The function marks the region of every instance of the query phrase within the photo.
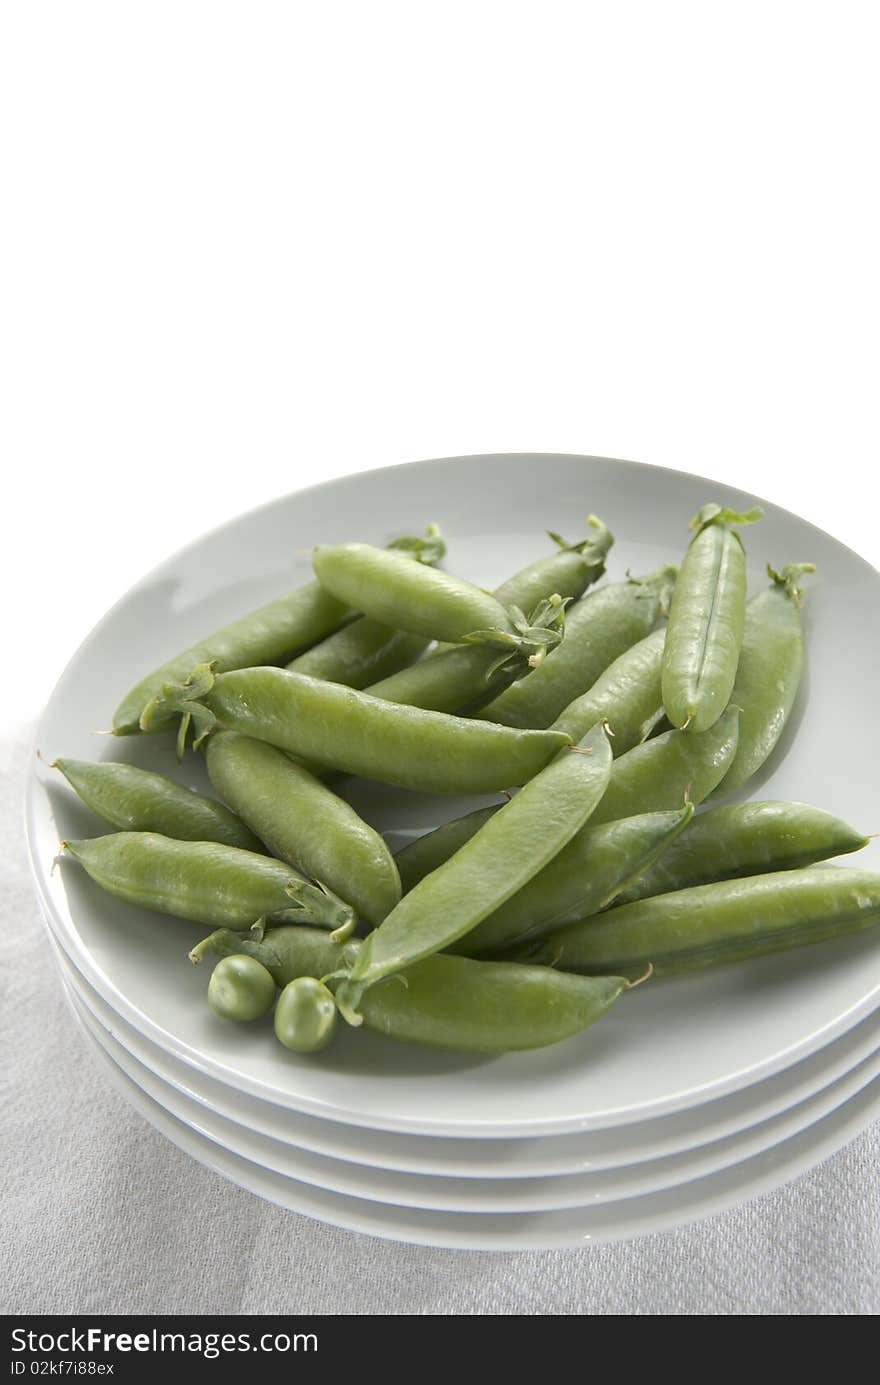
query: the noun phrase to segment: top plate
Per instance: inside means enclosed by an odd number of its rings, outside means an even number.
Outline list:
[[[95,834],[93,819],[36,759],[28,787],[28,834],[33,869],[48,923],[69,956],[111,1006],[155,1042],[229,1085],[301,1111],[374,1128],[460,1136],[538,1135],[605,1127],[681,1110],[743,1087],[808,1055],[870,1013],[880,998],[880,947],[870,933],[752,963],[644,986],[620,1002],[600,1025],[561,1045],[527,1054],[490,1057],[436,1053],[347,1030],[327,1052],[304,1059],[280,1048],[267,1025],[245,1030],[214,1019],[203,1000],[208,971],[188,966],[185,952],[202,930],[124,904],[102,893],[73,863],[51,870],[60,837]],[[612,581],[681,557],[691,516],[708,499],[745,510],[757,497],[682,473],[609,459],[551,454],[513,454],[435,460],[360,474],[293,494],[235,520],[187,547],[131,590],[91,633],[66,669],[39,725],[36,744],[44,757],[126,759],[205,786],[200,762],[193,756],[177,771],[170,737],[95,739],[94,728],[108,726],[117,699],[146,671],[214,628],[310,577],[309,546],[358,538],[380,544],[437,520],[447,538],[449,569],[489,588],[549,549],[544,528],[580,539],[588,512],[599,514],[617,535],[608,566]],[[786,511],[762,502],[766,517],[746,533],[751,590],[761,589],[766,562],[815,561],[805,612],[810,663],[791,726],[748,796],[808,801],[838,814],[865,832],[877,827],[872,775],[880,746],[875,700],[880,575],[833,538]],[[351,782],[351,797],[364,815],[399,841],[464,811],[476,800],[441,799]],[[872,842],[859,861],[877,867],[880,847]]]

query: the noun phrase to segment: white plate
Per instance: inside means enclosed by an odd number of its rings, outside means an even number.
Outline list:
[[[687,1112],[613,1129],[546,1138],[479,1141],[383,1133],[307,1116],[232,1091],[182,1063],[141,1036],[108,1007],[55,946],[56,958],[65,980],[94,1021],[146,1070],[205,1112],[205,1121],[217,1114],[250,1131],[307,1152],[374,1168],[443,1178],[516,1180],[574,1174],[636,1165],[693,1150],[755,1126],[808,1099],[877,1054],[880,1044],[880,1020],[873,1016],[805,1061],[771,1078]]]
[[[880,1052],[858,1065],[845,1076],[784,1113],[741,1133],[678,1155],[623,1168],[543,1179],[531,1177],[504,1180],[433,1177],[364,1167],[341,1158],[314,1154],[248,1129],[187,1098],[138,1061],[96,1021],[70,985],[67,998],[87,1031],[136,1085],[178,1119],[224,1148],[274,1172],[324,1190],[396,1206],[482,1215],[556,1210],[600,1205],[680,1186],[731,1166],[799,1133],[849,1100],[880,1074]]]
[[[60,788],[46,789],[47,770],[34,771],[28,793],[28,831],[34,873],[52,928],[100,995],[142,1033],[223,1083],[300,1111],[379,1129],[462,1136],[544,1135],[607,1127],[681,1110],[737,1090],[814,1053],[874,1010],[880,997],[880,947],[869,934],[707,974],[654,983],[625,997],[599,1026],[551,1050],[492,1058],[433,1053],[361,1033],[347,1033],[325,1054],[297,1063],[266,1035],[247,1045],[215,1023],[201,1002],[205,981],[184,962],[196,930],[109,899],[70,862],[50,875],[59,837],[82,831],[89,820]],[[357,535],[378,542],[438,519],[449,539],[449,568],[489,586],[547,549],[539,531],[547,526],[577,537],[588,510],[601,514],[618,536],[608,575],[649,570],[683,552],[688,519],[707,498],[742,509],[755,497],[683,474],[601,459],[534,454],[428,462],[355,476],[293,495],[240,518],[182,551],[121,599],[86,641],[60,680],[38,730],[38,745],[47,757],[104,755],[155,764],[156,744],[95,741],[89,732],[109,723],[114,702],[142,671],[211,628],[309,576],[304,547]],[[765,562],[814,560],[820,566],[806,606],[812,668],[793,724],[758,787],[761,796],[813,801],[868,831],[877,823],[871,767],[878,762],[880,726],[875,715],[880,577],[865,562],[828,536],[785,511],[767,505],[765,519],[747,535],[752,581],[760,588]],[[410,833],[461,811],[465,804],[363,786],[354,797],[383,830]],[[861,861],[876,864],[880,848],[874,842]]]
[[[305,1184],[237,1155],[174,1116],[133,1081],[79,1023],[113,1084],[145,1119],[186,1153],[232,1182],[284,1208],[340,1227],[391,1240],[448,1248],[509,1251],[560,1248],[630,1239],[636,1236],[673,1229],[727,1209],[790,1180],[836,1152],[880,1116],[880,1081],[876,1080],[830,1114],[788,1140],[734,1166],[679,1187],[614,1202],[555,1211],[485,1214],[422,1210],[346,1196]]]

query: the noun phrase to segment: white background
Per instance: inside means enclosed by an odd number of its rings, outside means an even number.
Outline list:
[[[283,3],[31,3],[5,7],[0,55],[2,223],[3,648],[0,724],[32,719],[79,639],[131,582],[200,531],[274,496],[335,474],[422,457],[509,450],[561,450],[632,458],[721,478],[797,511],[880,563],[877,514],[878,414],[877,6],[857,3],[518,3],[514,0]]]

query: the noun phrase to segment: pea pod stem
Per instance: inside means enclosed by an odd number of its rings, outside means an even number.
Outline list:
[[[804,589],[799,585],[799,578],[804,575],[816,573],[816,564],[809,562],[784,565],[778,572],[769,562],[767,566],[767,573],[775,587],[781,587],[789,598],[799,607],[803,604]]]
[[[508,615],[516,633],[501,629],[474,630],[463,636],[461,641],[466,645],[483,645],[496,651],[496,656],[486,672],[487,681],[510,670],[512,674],[540,667],[549,652],[561,642],[565,629],[565,610],[568,599],[564,599],[557,593],[552,593],[540,602],[528,617],[518,606],[508,606]]]

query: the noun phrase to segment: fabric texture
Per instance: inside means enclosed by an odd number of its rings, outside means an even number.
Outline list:
[[[13,1314],[255,1314],[536,1315],[869,1315],[877,1312],[880,1251],[880,1123],[808,1175],[736,1209],[675,1232],[575,1250],[502,1254],[425,1249],[343,1231],[266,1203],[196,1163],[149,1126],[112,1088],[69,1013],[33,893],[23,845],[22,794],[28,739],[24,733],[0,744],[0,812],[6,849],[0,867],[0,897],[5,923],[2,956],[2,1183],[5,1207],[0,1224],[0,1310]]]

